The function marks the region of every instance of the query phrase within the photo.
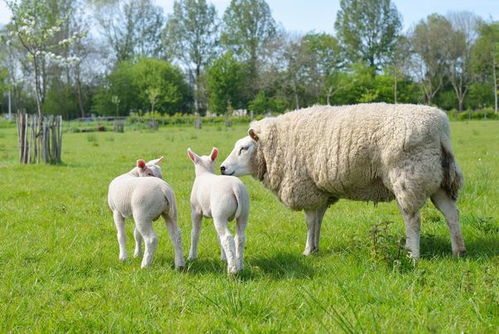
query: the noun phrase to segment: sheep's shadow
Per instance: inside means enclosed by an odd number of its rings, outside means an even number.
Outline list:
[[[248,256],[245,260],[245,269],[237,275],[237,278],[243,280],[256,280],[264,278],[278,280],[293,278],[309,278],[313,277],[314,273],[313,267],[309,263],[305,257],[299,254],[285,253],[277,253],[270,256]],[[225,274],[227,270],[227,264],[219,259],[209,258],[197,258],[199,259],[187,262],[187,274],[199,275],[215,273],[218,274]]]
[[[499,248],[496,246],[499,245],[499,234],[492,234],[487,238],[474,239],[468,240],[464,239],[467,250],[466,258],[469,259],[476,260],[498,256],[499,254]],[[442,236],[437,236],[429,234],[422,234],[421,239],[421,258],[425,259],[438,258],[448,258],[452,257],[451,244],[450,239]]]

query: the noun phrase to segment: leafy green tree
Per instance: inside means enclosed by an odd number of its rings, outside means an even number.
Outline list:
[[[117,62],[143,57],[159,57],[163,55],[163,48],[161,40],[161,35],[164,23],[164,18],[162,8],[153,4],[153,0],[127,0],[123,1],[94,1],[95,7],[95,17],[108,44],[112,51]]]
[[[222,43],[229,49],[244,60],[248,62],[251,78],[256,79],[257,75],[257,63],[264,47],[268,43],[276,36],[276,24],[271,14],[271,10],[265,0],[231,0],[230,4],[223,16],[223,26],[221,38]]]
[[[360,62],[365,62],[371,67],[380,70],[389,58],[393,57],[393,51],[399,34],[401,29],[401,18],[395,6],[391,0],[340,0],[340,9],[337,13],[335,27],[339,41],[345,52],[348,59],[351,63]]]
[[[483,23],[479,29],[479,36],[472,51],[471,62],[473,71],[478,80],[479,84],[476,85],[474,90],[470,94],[476,93],[480,92],[480,96],[487,85],[491,88],[489,91],[493,93],[494,101],[494,109],[497,114],[498,110],[498,98],[497,94],[498,88],[498,84],[497,73],[499,69],[499,21],[488,23]]]
[[[424,96],[424,102],[429,105],[437,93],[443,86],[445,82],[444,80],[448,72],[449,64],[449,52],[454,36],[452,25],[445,17],[437,14],[432,14],[417,24],[411,35],[411,43],[415,57],[414,72],[421,84]]]
[[[207,83],[209,98],[209,111],[220,113],[225,113],[230,105],[236,109],[245,108],[247,99],[245,95],[246,83],[248,79],[248,70],[247,65],[236,60],[232,52],[228,52],[215,60],[211,67],[208,68],[208,76]]]
[[[249,102],[248,106],[249,110],[253,111],[256,114],[264,114],[271,110],[271,105],[269,99],[266,97],[265,92],[261,91],[255,96],[255,98]]]
[[[191,70],[193,67],[195,89],[194,104],[197,113],[200,109],[200,103],[199,103],[201,91],[200,85],[201,83],[200,79],[203,67],[206,66],[216,53],[219,36],[218,35],[218,27],[219,27],[217,15],[214,5],[207,4],[206,0],[180,0],[174,2],[173,13],[167,17],[167,23],[164,32],[164,41],[167,52],[171,57],[177,59],[185,66]]]
[[[190,109],[192,97],[191,92],[183,77],[181,70],[165,61],[152,58],[142,58],[137,63],[125,62],[119,63],[114,71],[107,78],[107,87],[100,90],[96,95],[94,107],[95,111],[102,115],[115,114],[114,110],[118,108],[118,114],[124,116],[128,115],[130,111],[151,110],[153,106],[158,112],[172,114],[179,112],[184,113],[188,113]],[[116,96],[115,100],[120,102],[113,105],[113,96]]]

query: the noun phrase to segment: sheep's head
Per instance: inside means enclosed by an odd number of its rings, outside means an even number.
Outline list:
[[[149,176],[161,178],[162,180],[162,173],[161,168],[159,165],[164,159],[165,158],[161,157],[160,158],[152,160],[146,163],[145,161],[141,159],[137,160],[137,170],[139,177],[145,177]]]
[[[255,130],[251,128],[248,132],[249,135],[237,141],[233,150],[221,165],[220,169],[223,175],[231,175],[238,176],[247,175],[252,173],[252,167],[254,163],[259,138]]]
[[[199,156],[195,153],[189,148],[188,148],[187,152],[189,157],[194,164],[195,165],[195,169],[196,175],[198,175],[203,172],[207,172],[214,173],[214,169],[215,161],[218,155],[218,149],[214,147],[211,152],[209,156]]]

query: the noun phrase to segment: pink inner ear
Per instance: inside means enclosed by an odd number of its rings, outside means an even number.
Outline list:
[[[146,164],[144,160],[141,159],[137,161],[137,167],[141,168],[142,170],[146,165]]]
[[[217,158],[218,154],[218,151],[215,147],[212,151],[211,156],[211,160],[213,161]]]
[[[188,151],[188,155],[193,162],[196,162],[194,161],[196,160],[194,155],[189,149]]]

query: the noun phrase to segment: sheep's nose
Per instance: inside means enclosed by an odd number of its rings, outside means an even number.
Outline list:
[[[222,174],[224,174],[225,170],[226,170],[225,166],[221,166],[220,169]]]

